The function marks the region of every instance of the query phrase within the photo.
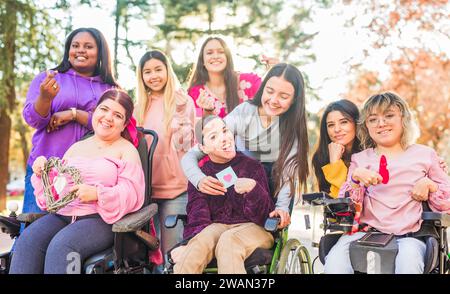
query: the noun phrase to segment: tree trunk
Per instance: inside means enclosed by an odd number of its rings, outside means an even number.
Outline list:
[[[1,71],[3,74],[2,80],[0,82],[0,87],[4,88],[3,92],[4,96],[0,97],[0,105],[5,106],[0,109],[0,133],[2,137],[0,141],[0,212],[6,208],[6,186],[9,180],[9,148],[11,132],[11,120],[10,115],[12,114],[15,107],[16,98],[15,89],[15,81],[16,77],[14,72],[15,66],[16,41],[17,15],[18,10],[16,1],[6,1],[5,14],[1,15],[5,31],[3,33],[3,38],[4,46],[2,49],[2,59]]]
[[[11,130],[11,120],[5,109],[2,109],[0,113],[0,133],[2,137],[0,141],[0,211],[6,210],[6,186],[9,180],[9,174],[8,170],[9,164],[9,146]]]
[[[16,122],[15,132],[16,131],[17,131],[20,137],[21,147],[22,148],[23,164],[24,171],[26,171],[27,162],[29,155],[29,150],[27,134],[27,130],[25,125],[23,122],[22,118],[19,118]]]
[[[114,71],[117,79],[119,77],[118,70],[118,51],[119,35],[118,37],[119,32],[119,28],[121,12],[121,5],[120,0],[116,0],[115,20],[115,29],[114,48]]]

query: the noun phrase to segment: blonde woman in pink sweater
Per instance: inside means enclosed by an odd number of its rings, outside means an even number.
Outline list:
[[[187,180],[180,166],[180,159],[192,146],[194,142],[194,135],[193,130],[195,110],[192,100],[181,88],[166,55],[160,51],[154,50],[145,53],[140,60],[137,70],[137,97],[136,116],[139,125],[157,132],[159,139],[154,155],[152,181],[152,197],[158,204],[158,216],[159,222],[155,228],[160,229],[161,239],[161,248],[164,256],[169,249],[182,240],[183,228],[182,224],[178,224],[176,228],[168,230],[163,225],[166,216],[172,214],[185,214],[187,201]]]
[[[387,92],[382,94],[372,96],[365,102],[361,115],[358,135],[365,150],[352,156],[346,183],[340,188],[339,197],[343,197],[348,191],[353,201],[363,205],[360,222],[366,224],[371,228],[384,233],[391,233],[397,236],[398,253],[395,262],[395,273],[423,273],[426,246],[422,239],[413,235],[421,227],[422,201],[427,201],[432,210],[445,213],[450,213],[450,179],[440,166],[439,158],[434,150],[424,145],[414,144],[416,130],[410,111],[406,102],[395,94]],[[349,255],[349,246],[351,242],[362,237],[364,233],[358,232],[354,234],[342,236],[326,257],[325,268],[325,273],[353,273]],[[385,168],[380,168],[382,155],[386,160]]]

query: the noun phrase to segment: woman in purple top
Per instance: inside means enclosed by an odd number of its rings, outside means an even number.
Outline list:
[[[107,43],[102,33],[94,28],[79,28],[70,33],[66,40],[63,61],[51,71],[43,72],[37,75],[33,80],[28,91],[23,112],[23,116],[28,125],[36,129],[32,139],[32,149],[28,160],[25,181],[25,190],[23,212],[41,212],[35,201],[34,192],[30,179],[33,173],[31,167],[35,159],[40,156],[51,157],[51,156],[62,157],[69,147],[76,142],[87,132],[92,129],[91,119],[93,111],[101,94],[106,90],[117,85],[111,69],[111,60]]]

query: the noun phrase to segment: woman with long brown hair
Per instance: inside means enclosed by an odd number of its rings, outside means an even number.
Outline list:
[[[280,227],[286,227],[290,222],[289,207],[296,188],[305,184],[308,173],[308,141],[306,121],[304,82],[302,75],[296,67],[285,63],[280,63],[271,68],[265,77],[253,100],[239,105],[224,118],[228,128],[235,134],[237,149],[252,157],[261,161],[267,173],[272,194],[277,197],[275,210],[270,213],[271,218],[277,216],[281,218]],[[205,155],[195,146],[182,158],[182,167],[189,181],[201,192],[212,195],[223,195],[226,190],[221,182],[213,177],[204,175],[198,167],[198,161]]]

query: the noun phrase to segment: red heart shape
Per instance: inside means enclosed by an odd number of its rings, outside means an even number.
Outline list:
[[[226,182],[230,182],[232,179],[232,175],[230,174],[228,174],[223,177]]]
[[[383,178],[382,182],[383,184],[387,184],[389,180],[389,172],[387,168],[387,161],[385,156],[383,154],[380,159],[379,169],[379,173],[382,177]]]

